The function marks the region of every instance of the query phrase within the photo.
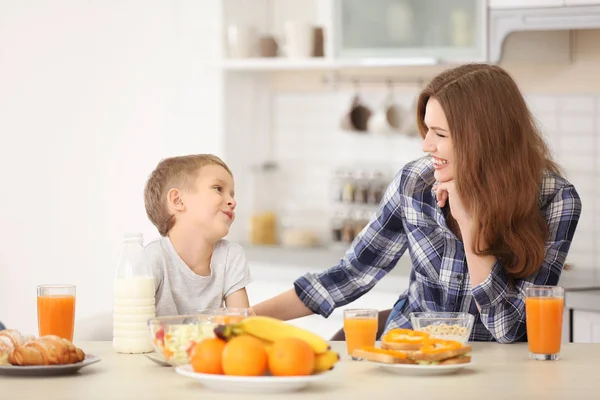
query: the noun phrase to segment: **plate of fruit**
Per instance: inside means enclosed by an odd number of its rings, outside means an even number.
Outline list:
[[[339,360],[339,354],[331,350],[327,340],[311,332],[276,319],[260,316],[251,316],[235,324],[220,325],[215,328],[215,337],[202,340],[195,345],[190,354],[190,363],[176,367],[176,372],[184,376],[197,380],[206,388],[224,392],[263,393],[288,392],[299,390],[325,378]]]

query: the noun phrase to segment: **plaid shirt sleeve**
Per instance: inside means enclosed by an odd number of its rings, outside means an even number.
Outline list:
[[[393,180],[386,190],[379,208],[374,216],[361,232],[357,235],[348,251],[338,264],[321,273],[315,274],[307,274],[296,280],[294,284],[296,293],[306,306],[315,313],[328,317],[335,308],[352,302],[366,293],[395,266],[407,247],[407,237],[403,229],[400,186],[401,188],[402,170]]]
[[[545,258],[539,271],[532,277],[516,281],[514,288],[510,288],[507,278],[500,263],[496,261],[489,276],[480,284],[472,287],[472,293],[475,300],[480,307],[481,321],[497,341],[501,343],[510,343],[518,340],[526,334],[525,316],[525,287],[532,285],[557,285],[581,212],[581,201],[573,185],[566,185],[557,191],[556,195],[544,211],[549,230],[549,236]]]

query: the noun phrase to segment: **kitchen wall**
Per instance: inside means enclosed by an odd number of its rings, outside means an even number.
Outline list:
[[[0,2],[0,178],[2,185],[0,208],[0,318],[6,325],[36,333],[36,285],[44,283],[76,283],[78,317],[87,317],[112,308],[112,282],[122,235],[127,231],[142,231],[148,239],[158,234],[145,215],[142,196],[144,180],[162,157],[195,152],[213,152],[223,155],[223,140],[220,134],[221,73],[207,62],[219,58],[221,49],[214,32],[220,32],[220,0],[177,0],[110,0],[11,0]]]
[[[285,73],[276,77],[273,84],[275,92],[272,102],[273,155],[280,167],[266,184],[256,178],[256,173],[238,168],[237,181],[251,180],[255,185],[255,192],[267,194],[277,202],[273,206],[292,226],[313,227],[325,241],[330,239],[330,222],[336,207],[332,201],[333,172],[341,166],[356,170],[373,168],[385,171],[390,177],[407,162],[422,156],[420,139],[401,135],[388,136],[350,133],[340,129],[340,120],[348,108],[355,92],[351,84],[343,83],[338,87],[323,84],[323,75],[318,73]],[[522,62],[511,45],[521,43],[533,35],[539,38],[540,33],[516,35],[510,38],[506,48],[507,57],[501,64],[511,72],[526,94],[526,98],[552,149],[556,159],[564,168],[567,178],[574,183],[582,199],[583,210],[578,229],[569,254],[569,261],[580,269],[600,269],[600,227],[596,215],[600,210],[600,202],[596,199],[600,182],[600,82],[596,79],[600,66],[600,30],[576,32],[571,34],[571,61],[548,63]],[[428,68],[387,69],[369,71],[367,79],[393,77],[400,79],[430,75],[444,68]],[[384,83],[366,83],[358,88],[364,102],[376,110],[388,92]],[[404,110],[409,110],[418,88],[413,84],[402,84],[395,88],[395,98]],[[236,152],[236,147],[228,147],[228,159],[242,160],[242,154]],[[264,152],[265,142],[254,138],[253,152]],[[241,240],[248,237],[239,224],[233,234]],[[239,140],[248,140],[248,131],[239,133]],[[254,206],[259,209],[265,206],[256,196]],[[556,40],[555,33],[547,33],[548,40]],[[239,147],[246,153],[248,147]]]
[[[148,239],[158,236],[144,214],[142,199],[143,182],[160,157],[193,152],[213,152],[223,156],[233,166],[240,197],[240,216],[230,236],[237,241],[247,239],[245,220],[253,206],[249,190],[260,191],[292,210],[316,210],[310,223],[326,234],[329,212],[329,184],[332,170],[339,165],[376,166],[391,172],[421,154],[418,140],[400,137],[357,137],[338,131],[338,117],[348,104],[352,88],[343,85],[338,91],[322,84],[322,74],[286,74],[274,77],[274,148],[283,174],[273,181],[258,185],[248,161],[266,143],[241,125],[235,135],[222,138],[223,73],[211,64],[220,58],[221,0],[180,0],[169,2],[157,0],[54,0],[10,0],[0,2],[0,136],[2,140],[0,170],[3,188],[0,205],[0,321],[33,334],[36,330],[35,286],[42,283],[72,282],[78,286],[77,319],[110,310],[113,274],[122,233],[129,230],[142,231]],[[600,83],[597,79],[600,36],[576,35],[572,64],[510,65],[529,95],[583,198],[586,216],[577,235],[585,257],[598,234],[584,235],[585,223],[593,228],[594,195],[599,178],[594,178],[597,143]],[[365,99],[374,106],[383,98],[381,87],[363,87]],[[397,98],[407,107],[415,92],[415,87],[398,87]],[[408,68],[401,73],[419,75],[426,70]],[[248,89],[241,85],[234,87],[238,95]],[[225,118],[234,120],[239,116],[225,112]],[[400,73],[380,70],[378,74]]]

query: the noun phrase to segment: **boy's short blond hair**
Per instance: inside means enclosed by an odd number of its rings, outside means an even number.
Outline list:
[[[166,236],[175,223],[175,219],[174,215],[170,213],[167,207],[167,193],[173,188],[184,188],[189,187],[189,182],[190,178],[195,178],[201,167],[208,165],[218,165],[224,168],[229,174],[233,176],[228,166],[217,156],[210,154],[196,154],[192,155],[180,156],[163,159],[158,164],[147,180],[144,191],[144,199],[146,212],[149,219],[158,230],[161,236]]]

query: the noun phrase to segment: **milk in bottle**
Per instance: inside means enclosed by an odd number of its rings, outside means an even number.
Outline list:
[[[140,262],[143,246],[143,235],[139,233],[125,235],[123,241],[117,267],[113,290],[113,347],[117,352],[133,354],[153,352],[153,346],[147,323],[148,320],[155,317],[155,285],[152,271],[150,266]]]

